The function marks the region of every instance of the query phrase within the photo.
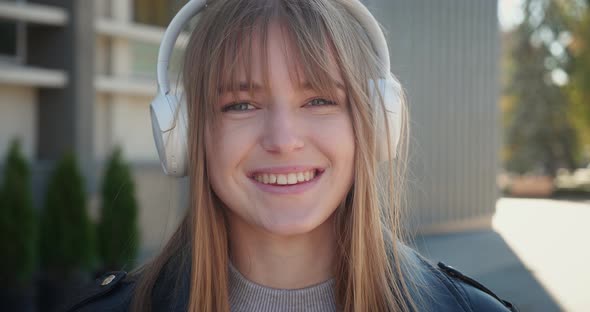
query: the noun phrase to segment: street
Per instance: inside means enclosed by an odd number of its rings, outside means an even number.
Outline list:
[[[416,249],[434,262],[443,261],[481,282],[501,297],[515,304],[522,311],[562,311],[583,312],[590,311],[590,246],[588,242],[590,238],[590,201],[575,201],[540,199],[502,198],[497,202],[492,230],[451,234],[420,236],[416,237]]]

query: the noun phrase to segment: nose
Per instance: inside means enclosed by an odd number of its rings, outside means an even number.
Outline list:
[[[265,120],[264,131],[261,145],[267,152],[275,154],[281,154],[293,152],[303,148],[304,144],[304,141],[302,137],[302,127],[295,112],[282,108],[274,110],[269,110]]]

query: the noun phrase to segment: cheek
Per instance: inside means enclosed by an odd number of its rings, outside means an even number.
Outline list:
[[[325,119],[320,122],[314,122],[308,126],[313,132],[312,137],[315,137],[318,146],[330,157],[333,162],[336,162],[340,165],[344,165],[352,167],[352,163],[354,158],[355,144],[354,134],[351,120],[346,113],[329,119]]]
[[[229,127],[220,127],[213,133],[207,133],[205,141],[206,147],[208,168],[211,172],[213,176],[220,176],[225,177],[238,167],[240,163],[246,156],[253,142],[254,134],[252,130],[245,127]]]

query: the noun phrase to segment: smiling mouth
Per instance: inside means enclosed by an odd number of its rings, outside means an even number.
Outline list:
[[[283,186],[287,186],[301,184],[317,179],[323,172],[323,170],[317,169],[313,169],[309,170],[297,172],[285,173],[256,173],[250,178],[258,182],[266,185]]]

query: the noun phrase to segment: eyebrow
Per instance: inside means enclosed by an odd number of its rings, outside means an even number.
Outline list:
[[[260,91],[264,89],[262,85],[256,82],[252,82],[251,84],[247,82],[238,82],[238,92],[247,92],[251,90],[255,93]],[[221,94],[233,91],[230,84],[225,84],[218,88],[218,93]],[[306,90],[313,90],[312,84],[304,80],[300,85],[299,89]],[[340,90],[345,91],[345,88],[343,83],[337,80],[333,80],[334,85]]]

